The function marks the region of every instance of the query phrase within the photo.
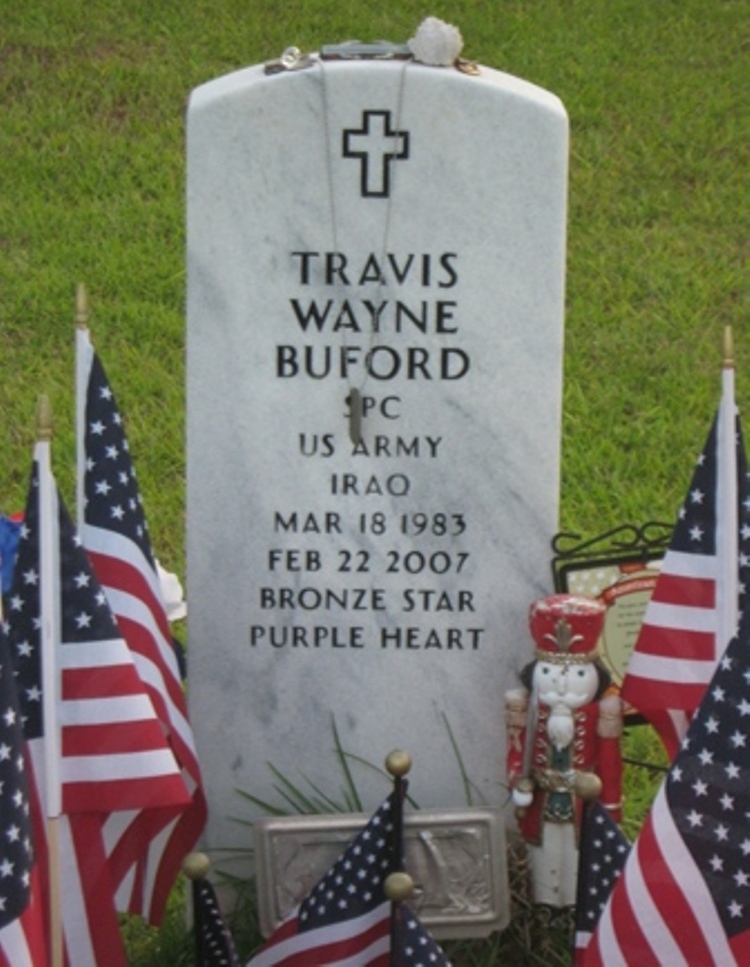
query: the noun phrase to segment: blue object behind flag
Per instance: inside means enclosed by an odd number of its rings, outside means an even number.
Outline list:
[[[0,589],[4,595],[10,591],[21,528],[21,523],[0,514]]]

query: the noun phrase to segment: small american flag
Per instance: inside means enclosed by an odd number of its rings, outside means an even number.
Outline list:
[[[441,947],[426,929],[412,909],[405,902],[394,903],[393,918],[392,947],[391,967],[451,967],[450,963]]]
[[[233,939],[223,918],[213,886],[206,877],[199,877],[192,882],[197,955],[197,967],[239,967],[240,962],[235,949]]]
[[[166,743],[151,701],[144,689],[130,653],[113,618],[106,599],[62,501],[53,493],[58,513],[57,567],[55,575],[45,575],[40,560],[38,501],[40,468],[37,460],[32,479],[32,493],[22,531],[14,584],[9,600],[9,616],[15,648],[15,666],[23,697],[26,736],[42,735],[42,657],[39,642],[40,599],[44,581],[53,580],[59,603],[61,646],[56,655],[61,671],[59,716],[62,735],[60,773],[63,812],[102,812],[154,805],[180,805],[189,800],[178,766]]]
[[[48,963],[41,886],[35,861],[31,790],[25,756],[21,714],[5,625],[0,622],[0,839],[2,843],[0,866],[0,964],[46,967]]]
[[[114,889],[104,855],[102,829],[105,813],[97,812],[95,795],[89,802],[89,812],[62,813],[61,807],[69,780],[76,799],[80,735],[73,705],[62,698],[66,693],[65,652],[87,646],[83,643],[62,644],[58,617],[67,610],[61,599],[60,560],[71,561],[68,553],[60,547],[59,515],[66,516],[49,469],[49,443],[38,443],[12,584],[7,604],[7,632],[18,689],[20,711],[27,752],[32,818],[40,883],[47,905],[53,896],[60,898],[60,914],[47,926],[50,948],[61,936],[69,961],[79,967],[93,967],[104,962],[115,967],[126,964],[113,898]],[[49,643],[54,649],[51,663],[43,653]],[[73,733],[73,749],[66,739]],[[91,713],[84,709],[83,718]]]
[[[575,967],[585,967],[585,950],[613,888],[622,871],[630,849],[630,844],[624,834],[607,809],[598,800],[585,804],[581,825],[579,863],[575,917]]]
[[[191,797],[188,805],[173,809],[156,808],[112,815],[105,829],[106,848],[118,887],[117,903],[120,910],[141,914],[152,923],[159,924],[184,856],[192,849],[205,824],[206,812],[201,775],[180,674],[146,525],[146,520],[124,429],[114,395],[85,328],[78,331],[79,498],[82,538],[171,748]]]
[[[250,961],[250,967],[271,967],[282,964],[286,967],[336,966],[357,964],[361,967],[390,967],[391,905],[384,892],[384,882],[388,875],[398,869],[394,836],[394,809],[399,807],[394,792],[382,805],[334,865],[300,905],[277,929],[265,945]]]
[[[586,967],[616,964],[670,964],[747,965],[750,946],[750,609],[746,609],[738,632],[723,655],[674,762],[633,847],[589,945],[584,963]]]
[[[676,754],[691,717],[699,705],[718,660],[736,630],[741,604],[740,598],[750,576],[750,506],[743,441],[733,393],[733,372],[725,370],[722,402],[698,461],[658,578],[622,685],[622,698],[643,714],[656,727],[671,759]]]

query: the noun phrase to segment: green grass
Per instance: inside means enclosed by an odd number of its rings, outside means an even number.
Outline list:
[[[744,151],[748,126],[743,80],[742,33],[749,4],[737,0],[636,2],[632,0],[546,0],[535,2],[437,4],[431,11],[461,26],[467,56],[546,86],[561,96],[570,114],[572,133],[561,525],[590,535],[626,520],[672,519],[717,401],[722,325],[735,325],[740,407],[749,394],[743,376],[750,353],[741,325],[747,304]],[[55,467],[64,495],[72,494],[72,310],[75,282],[85,280],[91,293],[93,335],[125,412],[156,546],[168,567],[183,572],[184,109],[189,90],[214,76],[276,55],[292,41],[307,49],[347,37],[406,39],[426,12],[415,4],[253,3],[22,2],[5,5],[0,51],[3,120],[0,137],[0,395],[0,493],[4,510],[22,506],[37,394],[49,393],[56,415]]]
[[[745,35],[750,7],[746,0],[516,0],[418,4],[311,0],[178,3],[174,0],[0,0],[0,415],[0,508],[7,512],[24,506],[38,393],[50,395],[55,415],[54,467],[64,498],[73,505],[73,301],[76,282],[84,280],[91,294],[93,336],[125,414],[155,546],[165,566],[184,576],[184,111],[189,90],[217,75],[276,56],[292,42],[307,50],[348,38],[406,40],[428,13],[459,25],[468,57],[528,79],[560,95],[571,119],[567,299],[561,527],[589,536],[626,521],[673,519],[718,399],[723,325],[733,324],[737,351],[737,396],[743,413],[750,399],[747,268],[746,150],[748,131]],[[178,901],[162,937],[129,935],[135,965],[177,964],[176,947],[163,948],[172,929],[182,944]],[[629,823],[636,828],[654,781],[628,769]],[[457,964],[494,963],[495,952],[460,949]]]

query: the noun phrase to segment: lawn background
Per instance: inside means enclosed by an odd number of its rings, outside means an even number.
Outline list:
[[[519,0],[512,2],[353,2],[325,0],[193,0],[0,0],[0,511],[22,509],[29,472],[37,395],[49,394],[55,419],[53,466],[64,497],[74,507],[73,322],[75,283],[84,280],[90,293],[92,335],[124,413],[156,551],[165,566],[184,577],[184,112],[190,89],[224,73],[277,56],[291,43],[309,51],[345,39],[406,41],[425,16],[437,15],[461,28],[466,57],[531,81],[560,95],[570,115],[571,134],[561,528],[591,536],[621,523],[674,518],[719,399],[723,327],[733,325],[737,360],[737,400],[744,414],[750,401],[746,185],[748,130],[747,28],[750,4],[743,0]]]

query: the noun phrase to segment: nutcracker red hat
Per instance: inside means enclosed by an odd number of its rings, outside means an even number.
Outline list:
[[[606,606],[598,600],[570,594],[557,594],[537,600],[531,604],[529,615],[530,630],[537,647],[537,660],[556,663],[592,663],[597,657],[599,640],[603,629]]]

